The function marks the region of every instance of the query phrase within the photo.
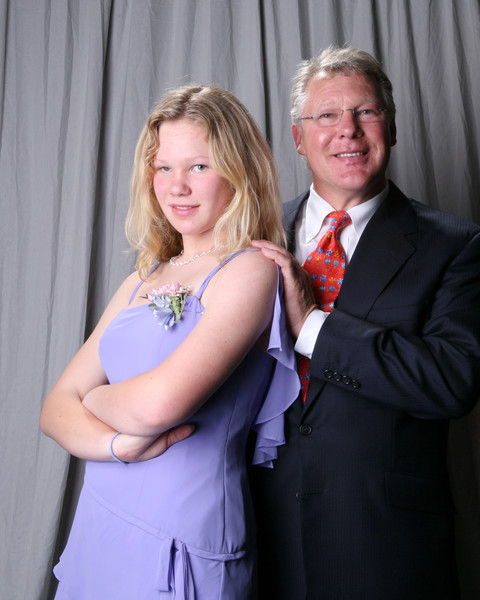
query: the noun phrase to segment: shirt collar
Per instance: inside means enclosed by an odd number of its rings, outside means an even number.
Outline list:
[[[308,243],[318,236],[327,215],[335,209],[325,200],[317,194],[312,184],[310,188],[310,193],[305,208],[305,238],[304,242]],[[360,237],[368,222],[387,195],[389,190],[388,183],[381,193],[366,201],[348,210],[353,226],[358,237]]]

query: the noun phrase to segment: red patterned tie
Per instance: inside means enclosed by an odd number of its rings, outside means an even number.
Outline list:
[[[328,230],[320,240],[316,249],[306,258],[303,268],[309,273],[315,300],[319,308],[325,312],[331,312],[341,287],[346,266],[346,256],[345,251],[338,239],[339,231],[351,222],[350,216],[344,211],[331,212],[327,217],[331,219]],[[301,385],[301,394],[303,402],[305,402],[310,378],[308,374],[310,359],[300,355],[298,359],[298,368]]]

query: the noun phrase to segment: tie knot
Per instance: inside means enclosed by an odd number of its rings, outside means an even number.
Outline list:
[[[351,219],[347,212],[343,211],[335,211],[328,214],[327,217],[331,219],[329,227],[329,231],[335,233],[339,231],[351,222]]]

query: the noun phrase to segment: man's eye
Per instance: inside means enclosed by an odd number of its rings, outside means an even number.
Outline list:
[[[332,112],[323,112],[318,114],[315,120],[319,121],[323,121],[334,120],[336,117],[338,113]]]
[[[359,109],[358,113],[362,115],[362,116],[371,117],[379,117],[384,111],[378,107],[374,107],[370,106],[371,107],[367,107]]]

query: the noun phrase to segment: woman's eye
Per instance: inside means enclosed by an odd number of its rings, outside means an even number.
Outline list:
[[[199,172],[205,171],[207,168],[207,166],[202,164],[197,164],[199,165],[194,165],[193,168],[194,171]]]

